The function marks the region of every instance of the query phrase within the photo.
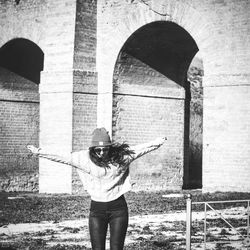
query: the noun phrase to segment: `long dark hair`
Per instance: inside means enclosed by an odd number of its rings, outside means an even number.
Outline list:
[[[95,164],[101,167],[107,168],[109,163],[110,163],[117,166],[122,166],[126,165],[128,158],[127,160],[127,156],[132,156],[134,153],[134,151],[130,149],[128,144],[126,143],[114,143],[109,147],[109,151],[107,157],[103,158],[98,157],[94,150],[94,147],[90,148],[89,149],[89,153],[91,161]]]

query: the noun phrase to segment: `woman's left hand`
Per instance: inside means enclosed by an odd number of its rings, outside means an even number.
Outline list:
[[[27,149],[29,150],[34,154],[38,154],[40,149],[41,148],[38,148],[32,145],[27,145]]]

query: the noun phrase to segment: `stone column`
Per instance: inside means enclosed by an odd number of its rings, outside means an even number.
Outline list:
[[[113,68],[107,68],[105,72],[101,69],[98,73],[98,92],[97,113],[97,127],[105,127],[109,133],[111,137],[112,135],[112,115],[113,95],[113,82],[112,84],[113,78]]]
[[[44,150],[52,154],[60,155],[65,157],[69,157],[72,150],[72,117],[73,77],[73,71],[72,70],[56,71],[45,71],[41,73],[40,96],[40,147]],[[41,158],[40,160],[39,173],[39,193],[71,193],[72,189],[72,167]]]
[[[235,75],[231,74],[218,75],[206,76],[204,79],[204,95],[203,138],[203,187],[204,191],[240,191],[249,192],[250,188],[250,173],[249,169],[250,161],[250,139],[249,135],[250,121],[250,75],[246,74],[239,74]]]

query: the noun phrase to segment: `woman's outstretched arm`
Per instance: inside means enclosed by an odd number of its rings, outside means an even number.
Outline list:
[[[46,152],[45,152],[40,148],[38,148],[32,145],[28,145],[27,148],[29,150],[33,153],[32,154],[39,156],[39,157],[47,159],[53,161],[65,164],[65,165],[69,165],[82,171],[86,173],[90,173],[88,171],[79,165],[75,162],[72,161],[72,157],[69,159],[66,158],[58,155],[50,154]]]
[[[164,144],[164,143],[167,139],[167,137],[161,137],[147,143],[145,143],[133,146],[130,146],[130,149],[135,152],[134,153],[132,156],[133,160],[134,160],[152,151],[157,149]]]

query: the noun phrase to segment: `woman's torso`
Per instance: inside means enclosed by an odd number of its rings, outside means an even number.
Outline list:
[[[88,150],[85,151],[80,151],[75,153],[74,160],[85,170],[90,173],[88,174],[78,170],[79,175],[84,187],[90,195],[92,200],[98,201],[105,202],[111,201],[116,199],[131,189],[129,170],[129,165],[130,163],[129,158],[125,165],[116,165],[109,163],[107,167],[102,167],[98,166],[91,161]]]

